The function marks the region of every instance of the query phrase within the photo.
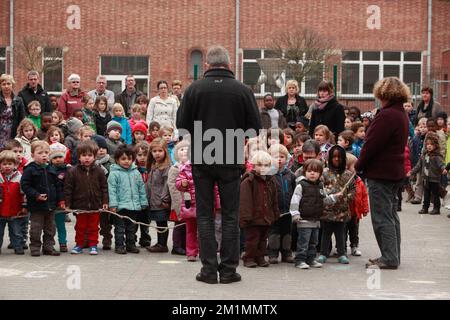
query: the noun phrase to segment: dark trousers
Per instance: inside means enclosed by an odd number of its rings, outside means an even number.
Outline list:
[[[440,201],[439,192],[439,188],[440,184],[437,182],[432,182],[426,181],[428,182],[424,182],[424,198],[423,207],[424,209],[428,209],[430,207],[431,195],[433,195],[433,209],[438,210],[440,210],[441,203]]]
[[[239,212],[240,190],[240,168],[226,167],[218,165],[204,166],[193,165],[193,176],[195,185],[197,212],[197,221],[199,236],[200,257],[202,264],[202,273],[208,276],[216,276],[218,271],[221,275],[228,276],[234,274],[239,263]],[[215,238],[214,207],[215,198],[214,191],[214,186],[216,182],[219,188],[222,220],[222,240],[220,250],[220,264],[218,263],[217,254],[217,243]]]
[[[100,234],[103,238],[102,241],[102,245],[104,246],[111,247],[113,235],[112,234],[111,215],[110,213],[102,212],[100,215]]]
[[[157,233],[157,243],[161,245],[166,247],[167,245],[169,233],[169,231],[167,230],[163,232],[159,232],[162,230],[160,229]],[[168,227],[168,222],[166,221],[156,221],[157,227],[164,227],[164,228]]]
[[[177,227],[179,225],[184,223],[184,221],[178,221],[180,222],[175,222],[175,227],[173,230],[172,235],[173,249],[181,249],[186,250],[186,225],[184,225]]]
[[[387,265],[394,266],[400,266],[400,257],[401,251],[400,247],[401,243],[400,222],[396,209],[397,205],[396,200],[397,189],[401,187],[402,182],[390,182],[379,180],[368,179],[368,190],[372,223],[376,239],[381,252],[381,262]]]
[[[139,245],[142,247],[150,247],[151,245],[151,237],[149,231],[149,227],[140,225],[139,227],[140,229],[140,234]],[[148,210],[144,210],[140,216],[139,215],[138,221],[146,224],[150,224],[149,212]]]
[[[298,227],[297,230],[298,235],[297,248],[295,259],[296,264],[300,264],[301,262],[305,262],[311,264],[315,260],[317,253],[317,246],[319,235],[319,228],[302,228]]]
[[[49,211],[47,212],[31,212],[30,222],[31,226],[30,231],[30,249],[31,253],[40,253],[41,245],[44,251],[53,251],[55,243],[54,237],[56,233],[55,216],[53,211]]]
[[[22,218],[14,218],[0,217],[0,249],[1,249],[3,242],[4,232],[6,225],[7,224],[8,224],[8,228],[10,240],[12,245],[14,249],[18,249],[22,247],[23,246],[22,241],[22,233],[20,219],[24,219]]]
[[[358,247],[359,245],[359,221],[356,216],[353,216],[350,221],[348,221],[345,225],[345,243],[347,243],[347,239],[349,238],[350,242],[350,246],[351,248]],[[345,244],[346,246],[347,248],[347,244]]]
[[[269,257],[278,257],[279,253],[281,252],[282,257],[287,257],[292,255],[291,246],[291,231],[292,219],[290,214],[283,216],[270,226],[268,240],[268,251]]]
[[[126,246],[128,248],[132,248],[136,246],[135,242],[137,241],[135,239],[137,230],[137,226],[128,219],[122,219],[116,216],[113,216],[114,222],[114,231],[115,245],[116,249],[120,247],[122,248]],[[141,211],[121,210],[118,213],[119,215],[126,216],[136,221],[138,215]]]
[[[246,228],[245,229],[245,238],[246,236],[245,247],[246,249],[243,258],[245,262],[249,261],[253,261],[257,262],[263,260],[266,254],[267,242],[268,235],[269,231],[269,226],[251,226]]]
[[[321,255],[328,257],[330,252],[330,248],[331,238],[333,234],[335,235],[337,251],[338,257],[346,255],[345,248],[345,240],[344,236],[345,228],[345,222],[334,222],[322,221],[321,224],[322,235],[321,242]]]

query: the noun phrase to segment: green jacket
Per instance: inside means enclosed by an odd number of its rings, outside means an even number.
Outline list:
[[[148,207],[147,197],[144,183],[141,176],[134,162],[129,169],[125,169],[116,164],[111,165],[110,173],[108,179],[109,205],[110,208],[117,208],[117,212],[124,209],[135,211],[139,211]]]
[[[28,115],[28,117],[27,118],[32,121],[37,128],[39,130],[41,127],[41,115],[37,116],[37,117],[32,115]]]

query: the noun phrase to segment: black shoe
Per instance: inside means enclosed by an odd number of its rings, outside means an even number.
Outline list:
[[[409,202],[412,204],[421,204],[421,200],[417,199],[414,199]]]
[[[60,256],[60,252],[57,251],[53,249],[54,250],[45,250],[43,251],[43,255],[54,256]]]
[[[400,212],[402,211],[402,210],[401,206],[397,206],[397,210],[395,211]]]
[[[433,215],[440,215],[440,210],[438,209],[434,209],[428,214]]]
[[[7,249],[14,249],[13,245],[10,243],[7,247]]]
[[[24,250],[27,250],[28,249],[28,245],[26,244],[24,244],[23,247]]]
[[[196,280],[202,282],[204,282],[210,284],[216,284],[218,283],[217,279],[217,275],[216,277],[212,276],[207,276],[200,272],[196,276]]]
[[[115,249],[115,253],[120,254],[126,254],[127,252],[124,247],[116,247]]]
[[[125,249],[127,250],[125,251],[132,253],[138,254],[140,251],[137,247],[130,247]]]
[[[186,255],[186,251],[184,249],[180,248],[173,248],[171,252],[171,254],[176,255],[184,255],[182,256]]]
[[[111,250],[111,246],[109,245],[103,245],[102,249],[105,251],[107,251]]]
[[[19,247],[19,248],[14,250],[15,254],[18,255],[24,255],[24,251],[23,248]]]
[[[225,284],[234,283],[232,282],[237,282],[241,281],[241,275],[238,273],[236,272],[231,275],[227,276],[220,276],[220,283]]]
[[[428,214],[428,209],[423,209],[425,208],[422,209],[417,213],[422,214]]]

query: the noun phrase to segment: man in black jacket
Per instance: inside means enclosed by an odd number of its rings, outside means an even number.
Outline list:
[[[255,98],[251,90],[235,79],[230,67],[230,59],[226,49],[219,46],[213,46],[208,51],[206,59],[206,71],[203,79],[195,82],[186,90],[177,115],[177,128],[186,130],[191,134],[191,144],[194,182],[195,184],[200,254],[203,267],[196,279],[210,284],[217,283],[217,272],[220,272],[220,283],[230,283],[240,281],[241,277],[236,271],[239,261],[239,227],[240,171],[244,163],[243,146],[245,136],[256,135],[261,128],[259,113]],[[220,251],[221,263],[217,259],[217,244],[215,238],[214,215],[214,186],[217,182],[219,188],[222,219],[222,239]],[[238,135],[240,129],[242,135]]]
[[[22,98],[24,103],[25,109],[28,115],[28,110],[27,105],[32,101],[39,101],[41,105],[41,113],[47,112],[51,112],[53,111],[51,106],[50,99],[47,92],[43,88],[39,83],[40,79],[39,73],[36,71],[29,71],[27,75],[28,82],[26,86],[18,93],[18,96]]]
[[[124,91],[118,95],[116,97],[114,102],[119,103],[123,106],[126,117],[130,116],[132,106],[136,103],[137,98],[142,95],[144,93],[136,89],[136,82],[134,76],[130,75],[128,75],[125,80],[126,82],[126,87]]]

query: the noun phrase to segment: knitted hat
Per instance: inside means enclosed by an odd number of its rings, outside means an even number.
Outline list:
[[[82,121],[81,121],[77,118],[72,117],[67,123],[67,127],[70,135],[71,134],[76,134],[83,125]]]
[[[50,160],[56,157],[65,157],[66,155],[67,147],[60,143],[57,142],[50,145],[50,153],[49,158]]]
[[[99,135],[94,135],[92,138],[96,144],[97,144],[99,148],[106,149],[107,149],[107,145],[106,140],[105,138]]]
[[[138,131],[141,132],[143,132],[146,137],[148,130],[147,124],[143,121],[138,121],[134,126],[132,132],[133,134]]]
[[[116,121],[112,120],[107,124],[106,134],[107,133],[108,135],[110,131],[113,130],[119,130],[122,134],[122,127],[120,123]]]

